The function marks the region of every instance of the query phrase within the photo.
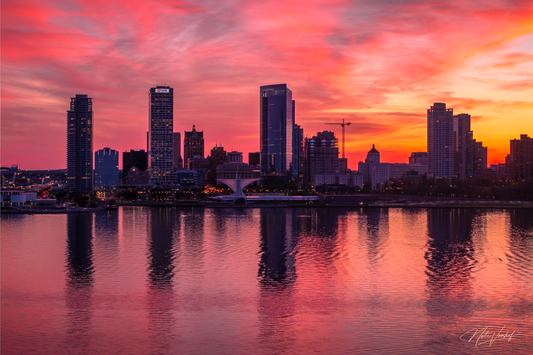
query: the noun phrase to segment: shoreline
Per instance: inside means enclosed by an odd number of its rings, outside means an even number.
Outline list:
[[[392,203],[356,204],[304,204],[282,204],[278,203],[274,204],[253,204],[239,205],[212,203],[117,203],[116,207],[184,207],[215,208],[235,208],[242,209],[265,208],[346,208],[350,209],[375,208],[393,208],[416,209],[452,208],[483,209],[533,209],[533,203],[494,203],[473,201],[469,202],[462,201],[454,203],[444,202],[442,203]],[[57,214],[80,213],[90,213],[108,211],[107,207],[95,207],[93,208],[46,209],[2,209],[0,214]],[[110,210],[115,212],[116,209]]]

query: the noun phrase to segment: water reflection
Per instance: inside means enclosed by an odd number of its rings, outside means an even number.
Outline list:
[[[427,325],[430,340],[428,344],[436,354],[450,352],[449,345],[454,344],[459,332],[467,330],[456,327],[464,326],[464,322],[458,322],[457,317],[467,319],[474,314],[473,270],[477,262],[474,256],[474,248],[472,238],[472,226],[479,212],[468,209],[428,209],[427,214],[428,243],[425,258],[427,262],[426,273],[427,277],[426,286],[427,299],[424,305],[428,316]],[[443,328],[448,330],[443,332]]]
[[[274,209],[266,208],[260,210],[260,257],[258,274],[260,283],[258,305],[257,309],[259,317],[259,341],[262,347],[268,353],[280,353],[291,346],[294,340],[291,336],[293,323],[292,318],[295,314],[292,284],[295,278],[294,265],[289,264],[287,256],[292,250],[291,242],[293,237],[289,232],[293,229],[288,225],[292,220],[287,213],[279,213]]]
[[[93,276],[94,272],[93,263],[93,214],[79,213],[67,214],[67,239],[66,262],[66,283],[65,296],[67,312],[67,327],[66,331],[67,337],[65,341],[67,348],[82,349],[88,347],[93,340],[91,336],[93,311]]]
[[[189,272],[196,276],[189,280],[192,284],[193,288],[199,288],[203,274],[204,258],[205,252],[204,248],[205,228],[205,208],[187,208],[179,211],[183,219],[183,244],[182,244],[184,263],[190,266],[188,272]],[[194,292],[198,291],[193,289]]]
[[[288,283],[294,279],[294,265],[288,263],[287,255],[292,251],[292,234],[290,233],[292,229],[289,224],[292,220],[287,213],[276,213],[274,209],[260,209],[260,231],[261,235],[259,273],[260,280],[264,285],[273,282],[278,282],[284,284]]]
[[[278,208],[222,209],[120,207],[117,215],[100,214],[38,215],[2,218],[2,313],[2,354],[5,341],[14,353],[228,353],[306,353],[432,354],[488,353],[531,354],[533,318],[533,243],[531,210],[419,209],[415,212],[403,209]],[[461,334],[473,327],[507,325],[509,329],[528,336],[478,349],[458,339]]]
[[[368,253],[367,254],[370,263],[375,266],[379,263],[379,261],[384,255],[385,247],[389,233],[389,209],[381,209],[372,208],[368,209],[363,209],[361,214],[362,218],[360,220],[362,224],[360,228],[364,229],[362,235],[366,235],[366,240]],[[373,267],[372,271],[376,271]]]
[[[107,270],[116,270],[119,260],[119,220],[117,211],[107,211],[105,212],[95,213],[94,218],[94,229],[95,249],[100,251],[102,262]],[[112,282],[116,285],[119,280],[113,278]]]
[[[176,212],[175,208],[154,207],[149,210],[148,247],[148,280],[147,297],[148,327],[150,343],[150,348],[156,353],[161,353],[173,348],[176,342],[174,332],[175,320],[174,316],[175,298],[173,287],[173,281],[175,274],[174,242],[174,231],[179,242],[180,219],[176,217]]]
[[[151,285],[157,288],[168,289],[172,289],[172,280],[174,276],[173,247],[174,242],[173,237],[174,229],[174,221],[179,221],[179,218],[175,219],[174,216],[175,210],[170,208],[159,207],[155,207],[149,210],[150,216],[148,234],[148,255],[149,267],[148,272]]]
[[[511,306],[509,312],[511,318],[533,318],[533,225],[533,217],[530,210],[518,209],[509,211],[511,228],[509,232],[509,241],[508,250],[506,253],[508,273],[512,284],[517,290],[511,299]]]

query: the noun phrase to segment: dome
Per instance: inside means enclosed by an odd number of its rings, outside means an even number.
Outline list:
[[[375,148],[375,146],[374,143],[372,149],[367,153],[378,153],[379,155],[379,150],[378,152]]]

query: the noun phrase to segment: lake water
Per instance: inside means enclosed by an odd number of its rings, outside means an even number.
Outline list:
[[[533,354],[533,213],[531,209],[501,210],[455,209],[381,209],[299,208],[215,209],[159,207],[120,207],[118,211],[81,214],[36,215],[3,215],[1,221],[1,354],[444,354]]]

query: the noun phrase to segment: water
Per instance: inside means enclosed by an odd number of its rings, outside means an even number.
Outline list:
[[[118,211],[89,214],[33,215],[3,215],[1,225],[1,332],[2,354],[410,354],[533,354],[533,212],[529,210],[421,209],[361,209],[305,208],[224,209],[121,207]]]

